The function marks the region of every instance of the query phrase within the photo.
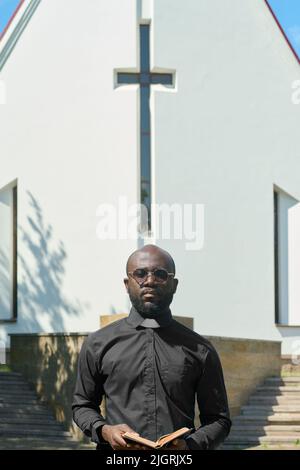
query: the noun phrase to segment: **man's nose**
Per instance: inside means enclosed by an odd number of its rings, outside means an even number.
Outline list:
[[[147,276],[144,282],[143,281],[143,285],[151,285],[155,284],[155,280],[156,281],[154,273],[150,272],[148,272]]]

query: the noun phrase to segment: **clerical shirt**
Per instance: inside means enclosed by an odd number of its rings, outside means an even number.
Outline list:
[[[104,424],[114,425],[125,423],[142,436],[155,441],[161,436],[172,432],[182,427],[193,428],[193,432],[186,438],[188,447],[195,450],[208,449],[215,449],[222,443],[228,434],[231,426],[226,392],[221,364],[217,352],[208,340],[176,321],[169,310],[156,317],[159,327],[141,326],[145,319],[132,307],[128,317],[115,322],[89,335],[82,347],[79,358],[78,374],[72,407],[74,420],[81,430],[103,449],[108,445],[102,440],[100,429]],[[198,403],[201,426],[194,429],[195,405],[195,397]],[[105,417],[101,415],[99,407],[105,396]]]

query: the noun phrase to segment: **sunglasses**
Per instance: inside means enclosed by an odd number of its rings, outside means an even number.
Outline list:
[[[128,272],[129,275],[140,285],[141,285],[145,282],[149,275],[149,273],[153,275],[156,282],[162,284],[166,283],[170,277],[174,276],[175,274],[174,273],[170,273],[166,270],[162,268],[158,268],[151,271],[147,270],[143,268],[137,268],[132,272]]]

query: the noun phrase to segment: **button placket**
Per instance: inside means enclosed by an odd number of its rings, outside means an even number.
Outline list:
[[[149,430],[151,430],[151,434],[156,435],[156,397],[155,382],[154,359],[154,332],[150,327],[147,331],[148,340],[147,343],[147,357],[145,369],[146,400],[147,404],[148,414],[147,419],[149,426]]]

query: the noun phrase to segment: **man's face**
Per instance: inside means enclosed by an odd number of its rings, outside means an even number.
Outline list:
[[[146,317],[155,318],[156,315],[168,308],[171,303],[179,281],[172,276],[171,275],[165,283],[161,283],[157,282],[153,274],[149,274],[145,280],[141,285],[130,275],[124,279],[124,282],[132,304],[141,315]],[[153,271],[156,269],[162,268],[169,272],[173,272],[173,269],[169,259],[161,252],[157,251],[140,251],[135,254],[128,266],[128,272],[133,272],[137,269],[144,269],[148,271]]]

